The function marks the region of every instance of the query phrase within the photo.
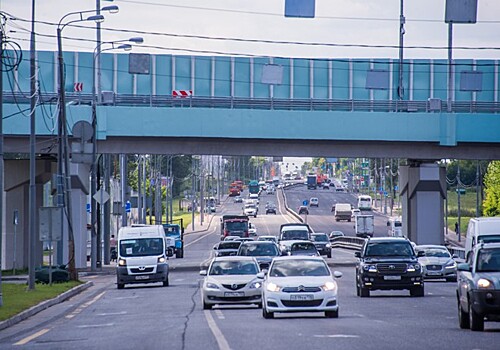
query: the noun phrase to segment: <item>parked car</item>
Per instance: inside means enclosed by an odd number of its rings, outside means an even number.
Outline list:
[[[457,264],[454,259],[458,257],[453,257],[445,246],[435,245],[420,245],[415,247],[417,252],[422,251],[425,255],[418,258],[419,261],[423,269],[424,279],[445,279],[450,282],[457,282]]]
[[[208,269],[200,271],[200,275],[205,276],[202,287],[202,291],[203,309],[210,309],[217,304],[257,304],[260,308],[262,304],[261,294],[262,278],[256,276],[259,272],[259,267],[256,260],[252,257],[240,256],[232,256],[230,257],[217,257],[213,259]]]
[[[298,210],[299,215],[305,214],[306,215],[310,214],[309,213],[308,207],[306,206],[300,206]]]
[[[479,243],[472,248],[469,256],[468,263],[458,264],[458,273],[457,296],[459,326],[463,329],[470,329],[474,331],[484,331],[484,321],[500,321],[500,243]]]
[[[331,318],[337,318],[339,315],[339,305],[337,295],[337,284],[334,278],[340,278],[343,274],[334,270],[333,275],[324,260],[320,257],[291,256],[289,257],[276,257],[271,264],[268,273],[265,277],[262,289],[262,300],[263,304],[262,311],[263,317],[267,319],[273,318],[275,312],[324,312],[326,317]],[[264,274],[262,273],[257,276],[264,278]]]
[[[332,256],[332,251],[331,246],[328,235],[325,233],[312,233],[311,236],[312,240],[318,251],[320,255],[325,255],[329,258],[333,257]]]
[[[310,198],[309,205],[311,207],[316,206],[314,207],[319,207],[319,199],[315,197],[311,197],[313,198]]]

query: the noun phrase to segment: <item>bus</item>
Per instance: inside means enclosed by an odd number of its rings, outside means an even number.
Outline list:
[[[359,210],[360,208],[360,211],[371,211],[372,209],[372,200],[371,196],[367,195],[362,195],[358,196],[358,202],[357,204]]]
[[[258,181],[254,180],[251,180],[248,185],[250,195],[251,194],[259,194],[260,192],[260,187]]]

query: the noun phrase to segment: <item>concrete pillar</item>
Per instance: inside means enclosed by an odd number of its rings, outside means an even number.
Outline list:
[[[400,178],[402,209],[403,234],[417,244],[435,244],[440,245],[444,244],[444,235],[443,231],[444,223],[444,198],[446,198],[446,169],[435,163],[427,162],[409,161],[410,165],[400,166]]]

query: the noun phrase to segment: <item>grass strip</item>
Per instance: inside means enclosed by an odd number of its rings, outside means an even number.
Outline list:
[[[71,282],[55,283],[51,286],[47,284],[36,284],[35,289],[31,291],[27,291],[27,286],[23,284],[2,283],[3,301],[4,305],[0,309],[0,321],[5,320],[29,308],[38,304],[43,301],[51,299],[61,294],[82,283],[78,281],[69,281]]]

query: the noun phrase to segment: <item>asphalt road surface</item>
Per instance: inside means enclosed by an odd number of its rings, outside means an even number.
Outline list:
[[[331,267],[344,273],[338,281],[340,313],[339,319],[328,319],[316,313],[276,314],[276,318],[267,320],[262,317],[261,310],[254,306],[217,306],[212,310],[203,310],[201,301],[199,267],[212,256],[212,246],[220,240],[219,217],[221,213],[241,213],[241,205],[229,199],[220,212],[216,214],[208,231],[192,234],[186,237],[186,259],[170,259],[172,269],[169,288],[158,284],[129,286],[122,290],[116,290],[115,276],[91,276],[95,286],[66,302],[50,308],[18,324],[0,332],[0,349],[9,349],[213,349],[360,349],[500,349],[500,323],[485,323],[485,332],[474,332],[459,329],[458,325],[455,294],[456,283],[426,282],[425,298],[412,298],[407,291],[373,291],[370,298],[358,298],[355,293],[353,251],[335,250],[333,259],[328,259]],[[327,232],[336,228],[352,235],[352,223],[335,223],[330,210],[332,200],[353,201],[353,195],[316,191],[321,207],[313,209],[308,219],[315,231]],[[255,224],[260,235],[277,234],[280,223],[296,221],[283,209],[283,200],[275,195],[262,195],[259,216],[250,220]],[[303,188],[286,190],[287,201],[291,206],[309,192]],[[279,205],[279,214],[263,215],[266,201],[273,201]],[[377,235],[384,234],[385,225],[384,216],[379,217],[376,230]],[[346,262],[335,267],[336,261]]]

